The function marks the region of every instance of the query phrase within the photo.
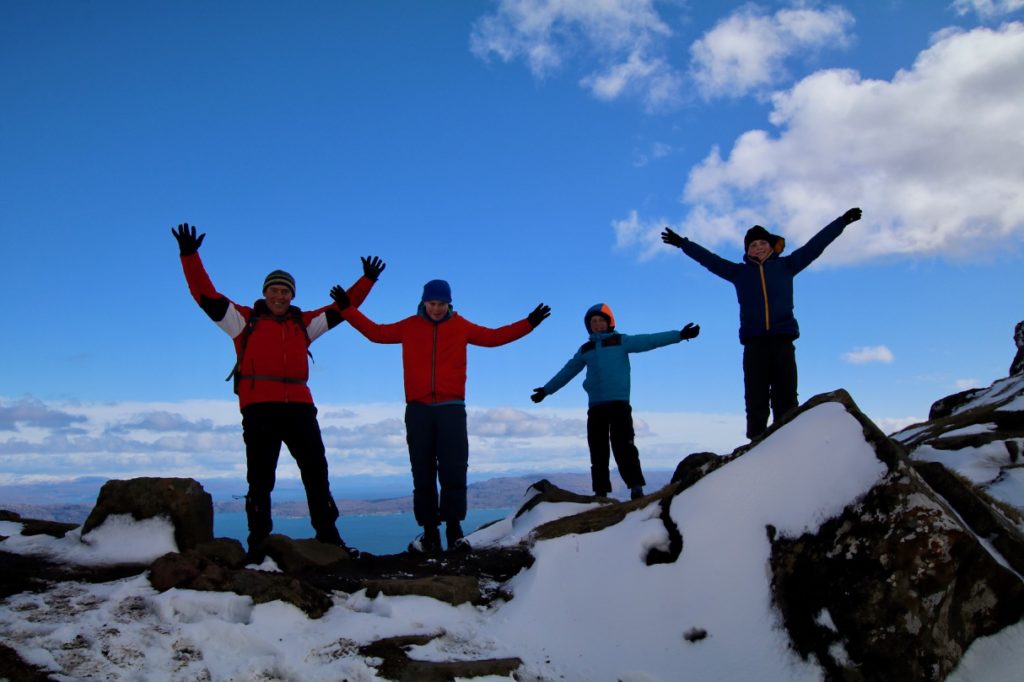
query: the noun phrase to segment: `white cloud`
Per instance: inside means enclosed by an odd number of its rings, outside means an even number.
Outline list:
[[[789,90],[774,94],[770,119],[779,134],[753,129],[739,136],[726,158],[714,147],[703,162],[691,170],[682,195],[691,212],[673,228],[706,245],[737,243],[746,227],[757,222],[782,233],[792,245],[802,244],[825,224],[852,206],[862,206],[865,218],[848,229],[858,232],[858,249],[829,249],[821,260],[847,264],[892,255],[966,257],[1017,246],[1024,232],[1024,125],[1024,23],[1010,23],[997,30],[981,28],[968,32],[946,33],[920,55],[910,69],[898,72],[891,81],[863,80],[853,71],[829,70],[813,74]],[[620,246],[639,247],[643,255],[666,251],[657,236],[665,222],[649,220],[633,214],[613,226]]]
[[[650,110],[666,107],[678,99],[683,80],[660,54],[662,43],[672,32],[655,10],[651,0],[500,0],[494,13],[480,18],[474,25],[470,40],[471,51],[479,58],[487,60],[493,55],[505,62],[524,60],[536,78],[545,78],[581,56],[595,57],[601,66],[582,77],[578,82],[600,99],[613,100],[628,94],[639,96]]]
[[[963,391],[971,389],[978,388],[982,386],[981,382],[976,379],[971,378],[967,379],[960,379],[955,381],[954,384],[955,388],[959,391]]]
[[[691,46],[691,74],[702,95],[709,99],[722,96],[737,97],[779,82],[786,77],[785,60],[797,53],[829,46],[846,46],[850,39],[847,32],[854,22],[852,15],[843,8],[835,6],[820,10],[802,8],[781,10],[770,16],[755,6],[746,6],[722,21]]]
[[[883,363],[892,363],[894,360],[894,356],[890,349],[882,344],[878,346],[864,347],[859,347],[842,355],[842,359],[846,362],[852,364]]]
[[[40,480],[67,480],[87,476],[118,478],[141,476],[175,476],[205,479],[245,476],[245,457],[237,401],[187,401],[179,403],[50,403],[29,398],[18,402],[0,396],[0,406],[8,406],[8,415],[18,415],[18,429],[0,435],[0,485]],[[507,407],[468,410],[472,473],[499,475],[507,471],[540,470],[586,470],[589,466],[586,438],[586,408],[523,410]],[[332,476],[357,475],[405,475],[409,469],[402,403],[382,404],[320,405],[320,423]],[[742,441],[742,416],[681,413],[635,413],[634,424],[645,467],[672,468],[685,454],[697,450],[730,450]],[[278,467],[278,479],[296,479],[300,476],[292,458],[283,450]],[[69,422],[77,425],[75,433],[68,433]]]
[[[954,0],[951,6],[960,16],[973,12],[983,19],[991,19],[1009,14],[1024,8],[1024,0]]]

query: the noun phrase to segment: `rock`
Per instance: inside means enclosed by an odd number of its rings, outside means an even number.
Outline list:
[[[461,661],[422,661],[411,659],[405,650],[409,647],[425,645],[440,635],[412,635],[385,638],[361,647],[358,651],[361,655],[381,660],[377,670],[384,679],[414,682],[451,682],[452,680],[491,676],[507,678],[523,663],[517,658],[485,659]]]
[[[191,589],[206,591],[223,590],[228,580],[228,569],[193,550],[188,550],[184,553],[169,553],[155,560],[150,567],[149,580],[154,589],[161,592],[174,588]]]
[[[296,572],[316,568],[326,567],[350,559],[350,555],[342,547],[326,544],[312,539],[294,540],[284,535],[278,534],[272,534],[264,541],[263,549],[278,565],[284,572]]]
[[[672,483],[680,483],[680,489],[684,489],[690,486],[705,475],[725,462],[715,453],[707,452],[689,454],[677,466],[671,478]]]
[[[331,606],[331,600],[325,592],[301,580],[286,574],[231,568],[220,564],[195,550],[189,550],[183,553],[168,553],[151,564],[149,579],[154,588],[161,592],[174,588],[218,592],[231,592],[251,597],[256,604],[280,600],[293,604],[312,618],[320,618]]]
[[[241,543],[235,539],[225,538],[218,538],[211,541],[202,543],[195,547],[195,551],[215,563],[225,566],[238,568],[243,567],[246,553]]]
[[[1024,373],[1024,320],[1016,324],[1014,331],[1014,340],[1017,350],[1015,356],[1010,365],[1009,372],[1010,376]]]
[[[1024,617],[1024,586],[1015,574],[989,553],[976,534],[914,468],[896,443],[890,441],[845,397],[846,409],[865,425],[865,435],[890,472],[858,502],[821,526],[817,533],[794,538],[778,537],[774,528],[769,528],[773,594],[795,649],[803,656],[814,656],[824,668],[828,679],[845,680],[901,679],[942,680],[956,667],[963,653],[976,638],[989,635]],[[818,397],[800,409],[806,410]]]
[[[45,535],[57,538],[63,538],[67,532],[78,527],[77,524],[35,519],[24,519],[18,514],[14,512],[6,510],[0,510],[0,521],[8,521],[22,524],[22,529],[20,534],[24,536]]]
[[[974,533],[990,542],[1018,573],[1024,574],[1024,538],[1014,520],[1020,521],[1020,514],[1010,509],[1001,508],[995,501],[976,488],[968,481],[956,475],[938,462],[914,462],[913,466],[931,488],[939,494],[958,514]]]
[[[455,605],[463,603],[478,603],[482,599],[478,580],[473,576],[437,575],[415,579],[369,580],[366,584],[367,597],[373,598],[381,594],[388,596],[416,595],[429,597]]]
[[[168,517],[175,529],[175,539],[179,551],[184,551],[213,539],[213,509],[211,496],[194,479],[145,477],[126,480],[111,480],[103,485],[98,496],[97,503],[82,526],[83,537],[103,523],[110,515],[129,515],[136,520],[158,517]]]

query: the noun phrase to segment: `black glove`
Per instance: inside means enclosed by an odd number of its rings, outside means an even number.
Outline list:
[[[375,256],[371,257],[361,257],[363,271],[365,276],[372,281],[376,282],[381,273],[385,269],[386,265],[379,257]]]
[[[842,218],[843,218],[847,225],[854,222],[860,220],[862,216],[862,212],[860,208],[851,208],[843,214]]]
[[[700,332],[700,326],[688,322],[680,332],[680,338],[683,340],[689,340],[698,336]]]
[[[196,228],[187,224],[180,224],[176,230],[172,228],[172,234],[178,242],[181,256],[186,256],[191,255],[197,252],[206,235],[203,233],[196,237]]]
[[[681,248],[684,243],[688,240],[675,232],[671,229],[666,227],[663,231],[661,235],[663,242],[672,246]]]
[[[550,307],[542,303],[537,306],[527,317],[528,322],[535,328],[545,319],[550,315]]]
[[[337,306],[341,311],[350,306],[350,299],[345,289],[338,285],[335,285],[330,291],[330,295],[337,305]]]
[[[535,403],[540,403],[547,395],[546,391],[541,387],[534,389],[531,399]]]

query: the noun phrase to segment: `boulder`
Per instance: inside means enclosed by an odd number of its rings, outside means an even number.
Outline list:
[[[169,553],[156,560],[150,567],[150,583],[160,592],[173,588],[218,592],[231,592],[250,597],[257,604],[280,600],[292,604],[303,611],[311,618],[319,618],[333,605],[327,593],[299,579],[285,574],[233,568],[220,564],[214,559],[195,550],[189,550],[183,553]]]
[[[845,397],[839,396],[849,412],[864,425],[866,440],[875,447],[877,457],[887,465],[888,474],[860,500],[823,524],[816,533],[793,538],[780,536],[769,526],[773,596],[795,649],[803,656],[814,656],[825,670],[827,679],[844,680],[904,679],[944,680],[973,641],[1019,621],[1024,615],[1024,585],[1012,570],[990,552],[978,534],[920,474],[897,443],[888,439]],[[1014,529],[975,508],[974,515],[988,523],[986,535],[997,528],[1012,537]],[[957,489],[948,478],[926,466],[929,477],[948,491]],[[1010,536],[1003,545],[1018,552],[1016,540]],[[819,396],[799,409],[805,410],[825,396]],[[971,504],[987,504],[972,495]]]
[[[1009,375],[1024,374],[1024,320],[1016,324],[1014,331],[1014,341],[1017,349],[1015,356],[1012,361],[1009,370]]]
[[[110,515],[129,515],[136,520],[164,517],[170,520],[175,530],[175,540],[179,551],[184,551],[213,540],[213,511],[212,498],[196,480],[181,478],[158,478],[145,477],[126,480],[110,480],[102,486],[95,506],[82,527],[83,536],[101,525]]]
[[[301,572],[306,570],[326,567],[351,559],[350,555],[343,547],[322,543],[313,539],[304,539],[296,540],[280,534],[271,534],[264,542],[262,548],[266,555],[272,558],[279,567],[286,572]]]
[[[389,596],[416,595],[429,597],[455,605],[463,603],[478,603],[481,599],[481,592],[478,580],[473,576],[436,575],[427,577],[410,579],[370,580],[366,583],[366,594],[370,599],[382,594]]]

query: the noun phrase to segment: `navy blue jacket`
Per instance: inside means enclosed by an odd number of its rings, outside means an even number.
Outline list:
[[[823,228],[803,246],[786,257],[774,253],[762,264],[747,256],[739,263],[728,261],[686,238],[680,248],[687,255],[716,275],[732,283],[735,287],[740,310],[739,338],[742,344],[751,338],[775,335],[795,339],[799,337],[799,325],[794,315],[793,278],[823,253],[825,248],[842,233],[847,224],[841,216]]]
[[[681,341],[680,331],[673,330],[658,333],[634,335],[621,334],[614,331],[590,334],[590,338],[565,365],[543,388],[546,394],[551,395],[568,383],[586,366],[587,372],[582,386],[588,394],[588,400],[590,405],[614,401],[630,401],[630,367],[628,354],[647,351]]]

